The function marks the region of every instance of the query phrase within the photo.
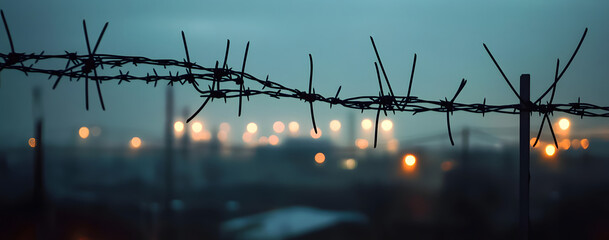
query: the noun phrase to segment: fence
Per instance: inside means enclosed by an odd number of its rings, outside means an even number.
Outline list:
[[[513,104],[501,105],[486,104],[486,98],[480,103],[465,103],[455,101],[468,82],[463,78],[450,101],[447,96],[442,100],[427,100],[412,95],[412,85],[416,66],[417,54],[414,58],[406,96],[395,95],[373,38],[369,37],[378,62],[374,62],[379,88],[378,95],[340,98],[341,86],[332,97],[316,93],[313,87],[313,58],[309,53],[310,69],[307,91],[291,88],[269,79],[268,74],[264,80],[245,72],[249,46],[247,42],[240,72],[228,67],[227,60],[230,48],[230,40],[227,40],[226,51],[221,66],[217,60],[214,67],[201,66],[191,61],[185,34],[181,32],[186,58],[181,60],[169,59],[153,59],[145,57],[104,54],[100,54],[96,52],[109,23],[105,24],[92,50],[89,39],[86,23],[83,19],[83,29],[88,53],[83,55],[67,51],[63,54],[28,53],[16,52],[3,11],[2,18],[11,49],[10,53],[0,53],[0,57],[5,61],[0,66],[0,71],[7,69],[20,71],[27,75],[34,73],[48,75],[48,79],[56,77],[53,87],[54,90],[63,78],[67,78],[71,81],[84,79],[86,109],[89,110],[89,81],[95,82],[102,109],[105,109],[101,87],[102,82],[116,81],[119,85],[124,82],[144,81],[148,84],[153,83],[155,88],[160,81],[173,86],[174,84],[189,85],[204,99],[201,105],[188,119],[189,121],[202,111],[207,104],[215,99],[231,99],[238,98],[238,117],[243,107],[243,99],[261,95],[278,99],[291,98],[308,102],[313,130],[317,132],[313,102],[327,103],[330,107],[337,105],[362,111],[367,110],[376,111],[374,148],[377,144],[378,122],[380,113],[412,112],[412,115],[427,112],[445,112],[449,141],[454,145],[451,129],[450,118],[453,113],[459,111],[485,115],[487,113],[520,114],[520,223],[523,238],[527,238],[528,220],[529,146],[529,135],[530,115],[535,112],[542,116],[542,121],[533,147],[536,146],[546,120],[555,145],[558,146],[550,118],[555,111],[582,117],[609,117],[609,108],[588,103],[582,103],[579,98],[577,102],[557,104],[553,103],[557,84],[571,64],[585,39],[588,28],[584,31],[578,44],[565,66],[560,71],[560,60],[557,59],[554,81],[535,101],[530,101],[529,74],[521,75],[520,93],[516,91],[487,46],[483,46],[505,81],[519,101]],[[152,72],[142,76],[130,75],[128,71],[124,73],[120,68],[130,63],[133,67],[152,66]],[[52,69],[35,67],[37,63],[43,61],[65,61],[64,69]],[[168,75],[159,74],[154,67],[172,67],[185,69],[185,74],[168,72]],[[118,68],[118,75],[99,75],[97,69]],[[208,82],[207,89],[202,86],[203,82]],[[550,94],[549,101],[541,102]],[[249,87],[260,87],[260,89],[253,89]],[[232,82],[237,85],[227,85]]]

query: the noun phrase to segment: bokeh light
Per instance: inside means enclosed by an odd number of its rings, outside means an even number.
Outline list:
[[[258,141],[258,143],[262,146],[264,146],[268,144],[269,142],[268,138],[265,136],[261,136]]]
[[[568,150],[569,149],[571,145],[571,141],[568,139],[564,139],[559,142],[559,148],[566,150]]]
[[[320,153],[317,153],[314,157],[315,162],[318,164],[323,164],[325,161],[325,155],[323,153],[319,152]]]
[[[228,140],[228,132],[223,130],[220,130],[217,135],[218,140],[223,143],[227,142]]]
[[[314,132],[316,131],[312,128],[310,131],[310,134],[313,139],[318,139],[322,136],[322,132],[321,129],[317,128],[317,133]]]
[[[368,140],[364,139],[357,139],[355,142],[356,147],[360,149],[364,149],[368,148],[369,144]]]
[[[193,132],[196,133],[198,133],[202,131],[203,130],[203,126],[201,122],[194,122],[191,127]]]
[[[361,125],[364,130],[370,130],[372,127],[372,122],[371,120],[366,118],[362,120]]]
[[[404,162],[406,165],[411,167],[415,165],[416,163],[416,158],[415,156],[411,154],[407,154],[404,158]]]
[[[36,139],[34,138],[29,138],[28,140],[28,144],[31,148],[35,148],[37,143],[36,144]]]
[[[88,138],[90,131],[89,133],[89,128],[88,128],[84,126],[79,129],[78,133],[80,137],[80,138],[84,139]]]
[[[564,118],[563,118],[559,120],[558,124],[560,128],[560,129],[565,130],[567,130],[568,129],[570,125],[570,121],[568,119]]]
[[[277,133],[281,133],[285,130],[285,126],[283,122],[279,121],[276,121],[273,125],[273,130]]]
[[[258,128],[257,124],[252,122],[248,123],[246,127],[247,131],[248,132],[252,134],[257,132]]]
[[[211,140],[211,132],[205,129],[204,129],[197,133],[193,133],[191,136],[191,138],[195,141],[207,141]]]
[[[441,169],[445,172],[447,172],[453,169],[454,165],[454,161],[450,160],[442,162],[441,167]]]
[[[341,125],[340,121],[336,120],[332,120],[330,123],[330,127],[331,131],[336,132],[340,130],[341,129]]]
[[[357,166],[357,161],[351,158],[350,159],[346,159],[342,162],[342,166],[344,169],[351,170],[355,169]]]
[[[179,133],[181,133],[184,129],[184,123],[181,121],[176,121],[174,124],[174,130]]]
[[[583,139],[581,139],[580,143],[582,148],[585,149],[587,149],[589,146],[589,140],[585,138]]]
[[[393,122],[391,120],[387,119],[386,119],[381,122],[381,126],[382,130],[387,131],[388,131],[392,130],[393,126]]]
[[[289,131],[293,134],[297,134],[299,130],[299,126],[298,122],[293,121],[288,124]]]
[[[571,142],[571,147],[574,149],[579,149],[581,146],[580,140],[578,139],[573,139]]]
[[[222,131],[229,132],[230,130],[230,124],[226,122],[222,122],[219,127],[220,127],[220,131]]]
[[[387,143],[387,150],[390,152],[397,152],[397,151],[399,147],[399,141],[396,139],[390,139]]]
[[[142,140],[138,137],[133,137],[130,141],[130,146],[135,149],[140,148],[142,144]]]
[[[204,130],[200,135],[200,140],[207,141],[211,140],[211,132],[207,130]]]
[[[552,156],[556,153],[556,149],[554,145],[550,144],[548,144],[545,149],[545,152],[547,156]]]
[[[532,146],[536,143],[535,142],[537,139],[538,138],[534,137],[530,139],[530,146]]]
[[[253,134],[248,132],[244,132],[242,136],[242,141],[243,139],[244,143],[251,143],[253,139]]]
[[[278,136],[274,135],[270,135],[268,138],[268,140],[269,144],[275,146],[279,144],[279,140]]]

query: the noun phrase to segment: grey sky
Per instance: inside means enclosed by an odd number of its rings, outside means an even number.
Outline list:
[[[488,104],[507,104],[517,101],[483,49],[482,42],[487,44],[517,89],[519,75],[526,72],[532,74],[532,97],[538,96],[552,82],[556,58],[566,63],[585,28],[589,28],[588,36],[570,69],[559,83],[556,102],[574,102],[580,95],[583,101],[609,106],[606,90],[609,86],[609,49],[606,45],[609,40],[609,1],[297,1],[10,1],[2,6],[10,26],[17,51],[59,53],[64,50],[86,52],[81,21],[86,18],[91,38],[97,38],[105,21],[111,22],[98,52],[162,58],[184,58],[180,30],[185,31],[193,61],[208,66],[222,58],[227,38],[231,40],[230,66],[240,67],[246,42],[251,41],[247,71],[261,78],[269,74],[271,79],[287,86],[306,89],[308,77],[308,53],[312,54],[315,62],[314,85],[318,94],[333,95],[339,85],[344,86],[340,96],[375,95],[378,90],[373,64],[375,57],[368,36],[374,36],[394,90],[405,95],[413,54],[418,53],[413,95],[428,99],[438,99],[453,95],[462,77],[469,81],[458,102],[480,102],[485,96]],[[152,141],[161,140],[164,118],[164,87],[153,88],[140,83],[102,85],[107,111],[101,112],[97,97],[91,96],[91,111],[85,112],[83,83],[62,81],[56,90],[51,90],[53,82],[40,75],[25,76],[15,71],[2,71],[0,87],[0,144],[7,146],[22,145],[32,134],[31,88],[35,85],[43,87],[44,111],[49,139],[59,144],[72,142],[77,127],[84,125],[99,125],[121,134],[145,136]],[[225,121],[231,123],[237,141],[248,121],[259,123],[263,135],[269,135],[272,122],[298,120],[303,128],[311,128],[307,104],[293,100],[278,101],[259,96],[246,103],[243,117],[237,118],[237,102],[215,102],[207,106],[199,118],[213,126]],[[446,132],[444,115],[429,113],[412,117],[408,113],[389,117],[395,121],[398,140]],[[475,114],[457,113],[452,121],[454,130],[466,125],[488,127],[516,127],[516,116],[492,115],[483,118]],[[346,120],[347,112],[352,111],[360,116],[357,111],[315,104],[319,127],[327,131],[330,119]],[[176,89],[178,115],[186,105],[192,113],[202,102],[194,90],[185,85]],[[585,119],[572,122],[575,130],[608,125],[606,119]],[[8,52],[10,48],[4,31],[0,35],[0,51]],[[373,111],[363,116],[374,117]],[[534,117],[534,127],[540,118]]]

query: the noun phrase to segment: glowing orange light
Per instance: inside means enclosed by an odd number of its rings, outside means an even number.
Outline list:
[[[276,121],[273,125],[273,130],[277,133],[281,133],[285,130],[285,126],[283,122],[279,121]]]
[[[404,162],[406,165],[411,167],[415,165],[416,163],[416,158],[415,156],[411,154],[407,154],[404,158]]]
[[[138,137],[133,137],[130,142],[131,147],[135,149],[139,148],[140,146],[141,148],[142,143],[141,139]]]
[[[323,164],[325,161],[325,155],[322,153],[320,152],[315,155],[314,159],[317,164]]]
[[[269,142],[268,138],[265,136],[261,136],[258,141],[259,144],[263,146],[268,144]]]
[[[549,145],[546,146],[545,151],[546,155],[548,156],[552,156],[556,153],[556,149],[554,145],[549,144]]]
[[[570,125],[570,121],[568,119],[564,118],[560,119],[558,123],[560,128],[560,129],[565,130],[567,130],[568,129]]]
[[[258,128],[257,124],[252,122],[251,122],[249,123],[248,123],[246,127],[247,131],[247,132],[252,133],[252,134],[257,132]]]
[[[570,140],[568,139],[564,139],[559,142],[559,148],[566,150],[568,150],[570,148],[571,144]]]
[[[585,138],[580,141],[581,146],[583,149],[587,149],[589,146],[589,140]]]
[[[202,131],[203,129],[203,124],[200,122],[194,122],[191,127],[193,132],[196,133],[198,133]]]
[[[230,124],[226,122],[224,122],[220,124],[220,130],[222,131],[229,132],[230,130]]]
[[[278,136],[274,135],[270,135],[268,139],[269,143],[270,144],[274,146],[278,144],[279,143],[279,139]]]
[[[340,130],[341,126],[341,125],[340,121],[336,120],[332,120],[330,123],[330,127],[331,131],[332,131],[336,132]]]
[[[344,169],[351,170],[355,169],[357,166],[357,161],[351,158],[343,161],[342,166]]]
[[[200,140],[207,141],[209,141],[211,139],[211,135],[210,131],[206,130],[204,130],[200,135]]]
[[[226,142],[228,139],[228,135],[227,131],[221,130],[220,130],[217,135],[218,140],[221,142]]]
[[[365,149],[369,146],[369,142],[365,139],[357,139],[355,142],[356,147],[358,147],[360,149]]]
[[[392,139],[387,142],[387,150],[391,152],[396,152],[398,150],[399,144],[398,140],[396,139]]]
[[[253,134],[252,134],[248,132],[244,132],[242,136],[243,141],[246,143],[250,143],[253,139]]]
[[[445,172],[452,170],[452,169],[454,166],[454,162],[449,160],[450,161],[444,161],[441,165],[441,169]]]
[[[369,119],[363,119],[361,123],[362,128],[365,130],[370,130],[372,127],[372,121]]]
[[[34,138],[29,138],[28,140],[28,144],[31,148],[35,148],[36,146],[36,139]]]
[[[381,122],[381,128],[385,131],[390,131],[393,127],[393,122],[391,120],[387,119],[386,119]]]
[[[576,139],[573,139],[571,143],[571,147],[574,149],[579,149],[581,146],[580,140]]]
[[[530,144],[532,147],[534,145],[536,140],[538,139],[534,137],[532,139],[531,137]]]
[[[88,128],[83,126],[83,127],[80,128],[78,132],[80,137],[80,138],[85,139],[89,136],[89,130]]]
[[[315,133],[314,129],[311,129],[310,134],[312,138],[317,139],[321,137],[322,136],[322,132],[318,127],[317,129],[317,133]]]
[[[184,129],[184,123],[181,121],[176,121],[174,124],[174,130],[179,133],[181,133]]]
[[[293,121],[288,124],[289,131],[293,134],[294,134],[298,133],[299,129],[299,124],[297,122]]]

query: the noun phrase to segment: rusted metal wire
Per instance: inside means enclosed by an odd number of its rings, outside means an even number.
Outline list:
[[[328,103],[330,107],[337,105],[352,109],[377,111],[376,118],[374,147],[377,143],[378,121],[381,110],[386,116],[388,112],[410,112],[414,114],[429,112],[439,112],[446,113],[449,141],[454,145],[450,125],[450,116],[455,112],[466,112],[485,115],[486,113],[519,114],[523,107],[528,111],[543,115],[541,127],[537,135],[538,140],[547,119],[556,146],[558,145],[551,125],[550,116],[557,112],[584,117],[609,117],[609,107],[586,103],[581,103],[579,97],[577,102],[557,104],[553,103],[557,83],[570,65],[582,44],[587,32],[587,28],[568,62],[559,74],[559,62],[558,60],[554,81],[536,102],[528,102],[521,105],[522,100],[506,76],[487,46],[483,45],[493,62],[520,102],[512,104],[496,105],[487,104],[485,97],[482,103],[454,102],[465,86],[467,81],[463,78],[451,101],[446,97],[442,100],[427,100],[412,95],[411,90],[416,65],[417,55],[415,54],[407,92],[405,96],[396,95],[391,86],[373,38],[370,38],[377,60],[374,64],[376,70],[379,87],[379,94],[375,95],[340,98],[341,85],[334,96],[327,97],[316,92],[312,85],[313,75],[313,58],[309,53],[310,69],[308,91],[299,90],[268,79],[268,74],[264,80],[244,72],[249,48],[249,41],[246,46],[241,72],[228,67],[227,62],[230,45],[228,40],[222,66],[217,60],[214,67],[206,67],[191,61],[184,31],[182,35],[186,58],[182,60],[166,59],[155,59],[139,56],[129,56],[97,53],[98,47],[108,25],[106,22],[92,52],[89,43],[85,20],[83,26],[88,54],[80,55],[76,52],[65,51],[65,54],[23,53],[15,51],[8,24],[2,11],[2,17],[11,49],[10,53],[0,53],[0,58],[4,60],[0,65],[0,71],[6,69],[20,71],[26,74],[35,73],[47,75],[48,79],[55,78],[54,90],[61,80],[67,78],[71,81],[84,79],[86,107],[88,111],[88,81],[95,81],[102,109],[105,109],[100,84],[104,82],[114,81],[123,82],[141,81],[149,83],[167,82],[167,85],[181,84],[191,86],[204,99],[202,104],[187,121],[191,121],[211,100],[239,98],[238,117],[241,113],[243,96],[248,100],[252,96],[267,96],[278,99],[288,98],[302,100],[309,103],[313,128],[317,134],[313,105],[314,102]],[[134,65],[129,68],[147,66],[152,68],[153,75],[147,72],[146,76],[123,73],[122,68],[126,65]],[[35,64],[42,61],[65,61],[66,65],[63,69],[39,67]],[[173,73],[169,70],[167,75],[158,74],[157,67],[184,68],[185,74]],[[97,68],[103,69],[107,68],[104,73],[116,68],[119,74],[99,74]],[[382,89],[381,72],[389,90],[388,94]],[[552,90],[550,101],[543,104],[541,100]],[[246,88],[244,83],[261,88],[255,89]],[[208,82],[207,89],[200,86]]]

